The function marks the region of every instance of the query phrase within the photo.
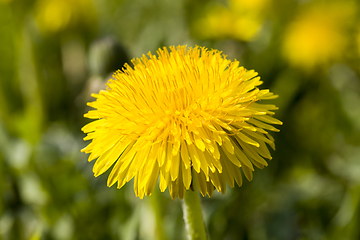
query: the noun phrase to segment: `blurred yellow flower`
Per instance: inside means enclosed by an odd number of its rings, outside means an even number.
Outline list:
[[[345,30],[346,26],[351,20],[354,15],[354,8],[352,2],[345,1],[343,2],[336,2],[325,5],[315,5],[310,9],[302,13],[291,23],[289,25],[285,33],[283,48],[282,48],[284,57],[289,61],[291,65],[310,70],[317,66],[325,64],[333,60],[341,58],[346,46],[348,39]]]
[[[91,0],[38,0],[37,5],[35,16],[41,30],[48,33],[52,33],[61,31],[67,28],[72,27],[79,24],[89,24],[94,17],[95,13]]]
[[[168,187],[172,198],[182,198],[194,180],[202,194],[212,196],[215,187],[220,192],[225,192],[227,183],[230,187],[234,187],[234,180],[240,186],[242,185],[241,168],[247,179],[252,180],[253,165],[261,169],[268,164],[263,158],[272,159],[266,144],[274,148],[274,140],[268,131],[279,131],[269,124],[282,124],[282,122],[272,117],[277,106],[257,103],[261,100],[272,99],[278,97],[267,90],[260,90],[256,87],[262,83],[254,70],[249,71],[240,66],[238,61],[231,62],[217,50],[208,50],[203,47],[188,48],[184,46],[174,47],[159,49],[157,57],[149,53],[149,59],[145,55],[140,59],[132,60],[133,68],[126,64],[122,71],[117,71],[107,85],[107,89],[91,95],[97,100],[87,104],[97,110],[91,110],[83,116],[96,120],[81,128],[88,135],[83,139],[93,141],[81,151],[90,154],[88,161],[97,159],[93,169],[95,176],[99,176],[114,165],[108,179],[108,187],[117,182],[118,189],[135,177],[134,184],[135,194],[141,198],[145,195],[151,195],[160,175],[159,188],[164,192]]]
[[[255,0],[251,1],[241,0],[229,0],[228,2],[229,8],[222,5],[214,5],[208,8],[207,9],[202,17],[195,21],[192,27],[194,33],[198,38],[205,39],[214,39],[231,38],[239,40],[248,41],[252,39],[259,31],[262,25],[265,16],[263,11],[269,6],[270,0]]]

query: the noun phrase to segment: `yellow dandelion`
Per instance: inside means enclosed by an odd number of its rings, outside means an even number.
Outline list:
[[[345,51],[348,40],[346,30],[349,24],[353,22],[356,7],[349,1],[344,1],[342,2],[336,2],[325,5],[312,5],[299,14],[293,22],[291,22],[285,32],[284,41],[282,48],[284,57],[288,60],[291,65],[308,70],[314,70],[317,66],[325,65],[335,60],[339,60],[346,51]]]
[[[107,85],[107,89],[91,95],[97,100],[87,104],[95,109],[88,112],[85,117],[96,120],[83,127],[82,131],[88,135],[83,139],[93,141],[81,151],[90,154],[88,161],[96,160],[93,170],[96,177],[112,167],[107,183],[109,187],[116,183],[119,188],[134,178],[134,189],[137,197],[150,196],[158,181],[161,192],[168,188],[172,198],[183,198],[194,180],[202,195],[212,196],[215,187],[220,192],[225,193],[226,183],[233,188],[235,181],[240,187],[242,183],[242,174],[240,168],[247,179],[252,181],[254,166],[261,168],[268,165],[264,158],[272,159],[266,144],[274,148],[274,140],[268,131],[278,131],[272,124],[283,124],[272,116],[277,106],[257,103],[261,100],[273,99],[277,96],[267,90],[260,90],[256,87],[262,83],[256,72],[239,66],[239,62],[229,60],[217,50],[209,50],[203,47],[188,48],[183,46],[158,49],[157,56],[148,53],[149,58],[143,55],[141,59],[132,59],[133,68],[126,64],[122,71],[117,71]]]
[[[202,16],[195,20],[192,24],[192,29],[195,36],[201,39],[218,39],[231,38],[242,41],[249,41],[253,40],[260,30],[267,14],[263,14],[270,4],[270,0],[255,0],[251,1],[243,0],[230,0],[226,2],[227,7],[221,4],[214,4],[210,6],[203,12]]]
[[[35,13],[35,17],[38,23],[41,30],[47,33],[54,33],[62,31],[68,28],[78,26],[79,24],[83,26],[92,24],[94,22],[95,12],[94,8],[90,0],[38,0],[36,6]]]

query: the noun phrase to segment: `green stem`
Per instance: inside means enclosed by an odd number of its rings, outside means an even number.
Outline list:
[[[161,190],[157,189],[154,189],[151,199],[151,204],[152,204],[155,215],[156,225],[156,239],[161,240],[167,240],[166,235],[163,228],[164,224],[163,225],[164,207],[163,209],[164,203],[163,198],[159,191]]]
[[[187,230],[188,239],[191,240],[207,240],[207,238],[204,223],[203,221],[201,207],[199,193],[193,181],[193,186],[194,190],[190,189],[186,191],[185,196],[183,202],[183,212],[186,230]]]

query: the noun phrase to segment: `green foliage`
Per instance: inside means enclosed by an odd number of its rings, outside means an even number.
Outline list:
[[[262,240],[285,239],[360,239],[360,209],[360,67],[360,19],[354,14],[360,10],[360,4],[355,1],[333,0],[326,4],[319,0],[307,1],[247,1],[255,3],[246,6],[247,12],[236,12],[235,1],[204,0],[200,1],[141,0],[11,1],[0,0],[0,7],[0,178],[0,239],[56,239],[185,239],[180,200],[170,200],[169,194],[155,193],[150,198],[136,199],[129,183],[121,190],[106,187],[107,173],[95,179],[92,173],[92,165],[80,151],[85,145],[80,129],[87,121],[82,116],[87,110],[86,105],[91,93],[103,89],[114,67],[121,69],[123,63],[164,46],[184,44],[204,46],[221,50],[231,59],[238,59],[246,68],[258,70],[265,86],[280,97],[272,102],[280,107],[275,116],[285,123],[275,135],[277,150],[272,152],[273,158],[265,169],[255,171],[253,182],[244,181],[242,188],[229,188],[225,196],[215,192],[213,198],[203,198],[204,218],[210,239],[247,239]],[[321,51],[315,53],[310,66],[296,58],[296,54],[288,54],[283,46],[297,46],[293,53],[302,53],[301,47],[312,46],[321,36],[323,28],[311,35],[311,40],[300,45],[286,42],[294,21],[301,22],[302,15],[320,11],[318,18],[337,21],[339,29],[325,24],[334,38],[329,38]],[[231,19],[259,21],[259,31],[255,31],[250,40],[238,38],[231,34],[201,35],[198,30],[210,31],[211,25],[202,25],[214,7],[230,8]],[[337,46],[342,49],[341,53],[324,53],[326,46]],[[346,11],[348,18],[332,13],[334,6]],[[229,30],[223,14],[218,19]],[[338,42],[334,40],[339,32],[342,37]],[[242,30],[234,29],[234,33]]]

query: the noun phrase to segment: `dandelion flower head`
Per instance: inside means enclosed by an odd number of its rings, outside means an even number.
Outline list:
[[[291,65],[307,70],[313,70],[320,66],[325,65],[341,58],[346,51],[347,42],[346,31],[349,27],[348,25],[354,21],[355,11],[356,8],[351,1],[340,1],[327,4],[328,5],[311,5],[295,17],[295,20],[290,23],[285,32],[282,50],[284,57],[288,60]]]
[[[217,4],[213,2],[198,13],[198,16],[192,24],[192,31],[195,36],[201,39],[222,39],[231,38],[243,41],[250,41],[254,39],[260,31],[266,16],[266,12],[271,2],[270,0],[254,0],[250,1],[244,0],[227,0]]]
[[[88,135],[83,140],[93,140],[82,151],[90,154],[88,160],[96,160],[93,170],[96,177],[112,167],[107,183],[109,187],[116,183],[119,189],[134,178],[134,188],[136,196],[142,197],[151,194],[158,182],[160,190],[164,191],[168,188],[172,198],[183,198],[186,192],[194,181],[202,195],[212,196],[214,189],[225,194],[226,184],[233,188],[235,183],[242,186],[242,173],[248,180],[252,180],[254,167],[262,168],[268,164],[265,159],[272,159],[266,144],[274,148],[274,140],[268,131],[279,131],[270,124],[283,124],[272,116],[277,107],[273,105],[258,103],[262,100],[272,99],[278,97],[268,90],[261,90],[256,87],[262,83],[256,72],[239,66],[239,62],[229,60],[217,50],[209,50],[203,47],[189,48],[185,46],[158,49],[157,56],[150,53],[132,61],[133,67],[126,64],[122,70],[118,70],[107,84],[107,89],[92,95],[96,100],[87,104],[94,109],[83,115],[94,120],[83,127],[82,131]]]
[[[69,28],[79,26],[88,26],[92,24],[95,18],[95,10],[91,0],[37,0],[35,8],[35,18],[37,21],[41,30],[46,33],[55,33],[60,32]]]

